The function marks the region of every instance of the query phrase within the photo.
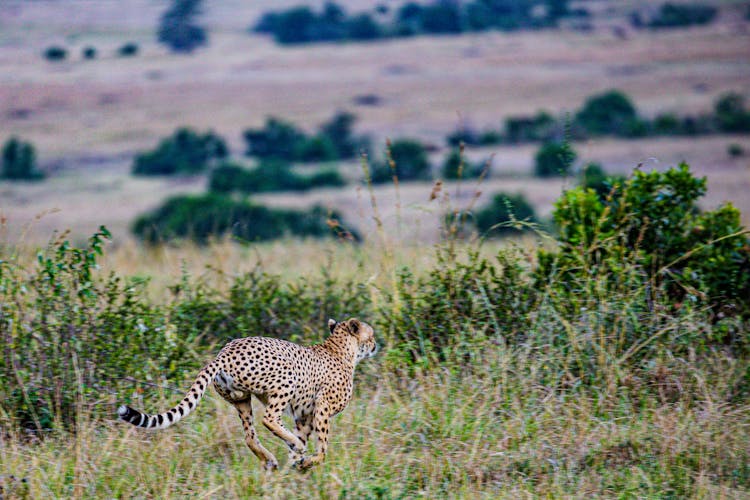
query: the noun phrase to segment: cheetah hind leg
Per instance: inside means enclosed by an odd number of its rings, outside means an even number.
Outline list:
[[[238,412],[244,428],[245,436],[245,442],[250,449],[260,460],[263,467],[267,470],[274,470],[278,468],[278,462],[272,453],[265,448],[260,442],[253,424],[253,414],[251,400],[247,400],[234,404]]]

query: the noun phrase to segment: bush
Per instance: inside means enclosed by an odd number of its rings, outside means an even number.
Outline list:
[[[682,123],[679,117],[671,113],[664,113],[656,116],[653,122],[653,129],[656,134],[663,135],[677,135],[683,133]]]
[[[356,116],[347,112],[337,112],[329,121],[322,124],[319,130],[319,135],[327,139],[334,146],[336,157],[340,159],[347,159],[356,157],[360,151],[369,147],[369,139],[364,136],[355,136],[353,133],[353,126],[356,121]]]
[[[715,17],[718,11],[717,7],[701,4],[680,4],[666,3],[661,5],[658,14],[645,25],[654,28],[660,28],[681,27],[693,25],[701,25],[710,23]]]
[[[134,175],[157,175],[194,174],[205,170],[213,161],[227,157],[228,149],[223,138],[209,131],[204,134],[200,134],[189,128],[178,128],[172,136],[162,140],[154,150],[138,154],[135,158],[132,171]]]
[[[207,44],[207,36],[204,28],[195,24],[194,19],[200,12],[202,0],[173,0],[171,6],[161,17],[158,30],[158,41],[166,45],[174,52],[190,53],[199,47]]]
[[[150,213],[138,218],[134,224],[132,232],[150,244],[178,239],[190,239],[203,245],[213,237],[218,238],[229,234],[244,241],[260,241],[280,238],[288,234],[299,236],[330,236],[332,232],[327,223],[329,215],[325,210],[319,207],[304,211],[273,209],[243,201],[236,201],[218,194],[209,194],[198,196],[178,196],[170,198],[160,207]],[[330,218],[338,218],[336,213],[331,213]]]
[[[441,171],[444,179],[466,179],[477,178],[481,176],[485,167],[484,163],[472,164],[466,161],[463,154],[458,150],[452,150],[446,157]]]
[[[128,42],[118,48],[117,52],[119,56],[124,57],[132,57],[138,54],[139,50],[139,46],[133,42]]]
[[[750,132],[750,112],[745,107],[744,97],[737,93],[732,92],[721,95],[715,102],[715,114],[719,130],[726,132]]]
[[[297,153],[306,140],[305,134],[290,123],[274,117],[268,117],[263,129],[247,129],[242,133],[247,145],[246,155],[262,158],[275,158],[290,161],[294,161],[297,157]]]
[[[12,137],[5,142],[2,152],[2,170],[0,173],[0,178],[10,180],[22,180],[33,181],[42,179],[44,177],[43,173],[37,170],[36,163],[36,155],[34,146],[30,143],[22,141],[14,137]]]
[[[621,135],[625,134],[630,124],[637,119],[636,109],[628,97],[623,93],[617,90],[611,90],[604,93],[593,96],[587,99],[583,107],[576,115],[576,121],[588,132],[594,134],[610,134]]]
[[[65,60],[67,56],[67,51],[65,48],[57,46],[52,46],[45,49],[44,54],[45,59],[53,62]]]
[[[533,207],[522,194],[516,194],[496,193],[489,204],[476,212],[475,221],[477,228],[481,234],[489,236],[497,236],[518,233],[524,230],[524,227],[514,225],[516,221],[532,222],[536,220],[536,216]]]
[[[299,175],[294,173],[289,165],[277,160],[265,160],[253,169],[246,169],[240,166],[232,164],[223,164],[212,171],[209,182],[209,189],[214,192],[221,193],[229,193],[233,192],[250,193],[280,191],[302,191],[318,187],[340,187],[346,183],[337,170],[325,169],[308,176]]]
[[[388,145],[387,149],[388,163],[392,160],[392,166],[385,163],[373,163],[371,170],[371,181],[374,183],[381,183],[390,181],[394,175],[401,181],[425,180],[431,178],[430,166],[429,161],[425,147],[418,141],[410,139],[398,139]]]
[[[91,46],[88,46],[83,48],[82,53],[83,58],[89,60],[95,59],[97,56],[97,52],[96,48]]]
[[[553,116],[546,112],[542,111],[535,116],[531,117],[510,117],[505,120],[505,133],[507,141],[511,143],[519,143],[533,141],[549,141],[553,140],[555,136],[562,132],[559,125],[556,121]]]
[[[745,152],[744,148],[739,144],[735,143],[731,143],[727,148],[727,152],[729,156],[735,158],[744,156]]]
[[[553,216],[559,230],[560,251],[550,254],[540,251],[540,263],[543,274],[556,273],[555,282],[570,290],[586,285],[582,280],[588,279],[595,272],[606,278],[611,271],[614,279],[626,261],[635,265],[631,279],[649,288],[655,297],[664,292],[675,308],[690,307],[697,303],[705,303],[719,311],[748,314],[750,301],[750,241],[742,231],[739,212],[730,204],[702,214],[698,207],[698,200],[706,192],[706,180],[692,177],[687,164],[664,172],[645,173],[637,169],[610,198],[602,199],[592,190],[581,187],[568,190],[555,205]],[[616,286],[615,282],[601,286]]]
[[[535,155],[535,175],[541,177],[563,176],[569,173],[570,168],[576,159],[577,155],[568,142],[558,143],[551,142],[542,145]]]
[[[612,193],[614,189],[623,184],[625,180],[623,176],[611,176],[606,173],[600,164],[596,163],[589,163],[582,171],[580,184],[584,188],[593,190],[601,200],[605,198]]]
[[[383,33],[379,24],[368,13],[362,13],[349,20],[347,24],[347,38],[351,40],[360,41],[368,41],[377,39],[382,37]]]

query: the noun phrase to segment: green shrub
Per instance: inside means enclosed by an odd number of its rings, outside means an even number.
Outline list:
[[[159,42],[168,46],[174,52],[190,53],[199,47],[207,44],[207,34],[204,28],[195,24],[194,19],[200,12],[202,0],[173,0],[168,10],[161,16],[157,36]]]
[[[353,126],[356,121],[356,116],[347,112],[337,112],[329,121],[322,124],[319,130],[319,136],[326,138],[333,145],[337,159],[346,159],[356,157],[360,150],[367,149],[369,145],[369,139],[365,136],[357,136],[353,134]]]
[[[132,57],[138,54],[139,50],[138,44],[131,42],[127,42],[118,48],[117,54],[122,57]]]
[[[546,112],[542,111],[535,116],[531,117],[522,116],[514,117],[510,117],[505,120],[505,136],[508,142],[513,143],[518,143],[534,141],[551,141],[554,137],[562,132],[561,128],[552,115]]]
[[[454,180],[455,179],[468,179],[477,178],[481,176],[485,168],[484,163],[480,163],[474,164],[467,162],[460,150],[452,150],[445,158],[441,173],[444,179]]]
[[[95,59],[97,56],[97,51],[95,47],[91,46],[88,46],[83,48],[82,53],[83,58],[89,60]]]
[[[235,201],[228,197],[216,194],[209,194],[197,196],[176,196],[169,199],[160,207],[149,213],[138,218],[134,224],[132,232],[150,244],[178,239],[189,239],[204,245],[211,237],[218,238],[228,234],[245,241],[259,241],[279,238],[288,235],[321,237],[331,235],[331,230],[327,223],[329,219],[338,219],[337,213],[329,213],[319,207],[304,211],[272,209],[245,201]]]
[[[714,308],[746,314],[750,313],[750,242],[742,230],[739,212],[730,204],[701,214],[697,202],[705,193],[707,181],[692,176],[686,164],[662,173],[635,171],[611,197],[602,200],[593,190],[580,187],[569,190],[556,202],[553,217],[559,229],[559,251],[550,255],[540,251],[541,270],[547,275],[557,269],[556,283],[564,287],[578,286],[593,269],[599,269],[617,279],[618,271],[627,262],[634,263],[635,271],[631,278],[650,290],[654,296],[664,293],[677,308],[696,303],[706,303]]]
[[[235,164],[223,164],[212,171],[209,181],[209,191],[220,193],[229,193],[233,192],[248,193],[283,191],[302,191],[318,187],[339,187],[345,185],[345,181],[335,169],[323,169],[311,175],[299,175],[293,172],[289,164],[276,160],[264,160],[254,169],[247,169]]]
[[[581,187],[588,189],[592,189],[600,199],[606,198],[617,186],[622,184],[625,180],[623,176],[611,176],[606,173],[600,164],[596,163],[590,163],[582,170],[581,177]]]
[[[576,121],[588,132],[594,134],[609,134],[622,135],[626,134],[629,126],[638,118],[636,110],[629,98],[623,93],[617,90],[611,90],[588,98],[583,107],[576,115]]]
[[[296,160],[297,152],[306,139],[305,134],[290,123],[274,117],[268,117],[263,129],[247,129],[242,133],[247,144],[246,156],[256,156],[260,158],[275,158],[290,161]]]
[[[32,181],[41,180],[45,175],[37,169],[36,162],[36,155],[34,146],[30,143],[22,141],[14,137],[12,137],[5,142],[2,151],[2,171],[0,171],[0,178],[10,180],[19,180]]]
[[[49,61],[55,62],[65,60],[67,56],[67,51],[65,48],[57,46],[51,46],[44,50],[44,57]]]
[[[577,155],[568,142],[561,143],[550,142],[542,145],[535,155],[535,175],[541,177],[562,176],[567,175],[577,156]]]
[[[730,143],[727,148],[727,152],[729,156],[735,158],[744,156],[745,152],[744,148],[740,144],[734,143]]]
[[[656,116],[653,122],[653,129],[656,134],[663,135],[677,135],[683,132],[682,124],[680,119],[677,115],[670,113],[663,113]]]
[[[737,93],[731,92],[722,95],[716,100],[715,107],[715,114],[718,124],[720,130],[726,132],[750,132],[750,111],[745,108],[745,104],[744,97]]]
[[[157,175],[194,174],[205,170],[213,161],[224,158],[228,155],[228,149],[223,138],[210,131],[204,134],[200,134],[189,128],[182,127],[176,130],[172,136],[162,140],[154,150],[138,154],[135,159],[132,170],[134,175]]]
[[[477,211],[474,218],[477,228],[481,234],[491,236],[502,236],[522,232],[526,227],[514,225],[516,221],[532,222],[537,219],[533,207],[522,194],[515,194],[497,193],[492,198],[490,203]]]
[[[654,18],[649,20],[646,25],[653,28],[666,28],[708,24],[714,19],[718,11],[716,7],[704,4],[682,4],[666,3],[661,5],[658,13]]]
[[[347,33],[346,38],[351,40],[366,41],[374,40],[382,37],[383,33],[382,29],[378,23],[373,18],[370,14],[362,13],[355,16],[347,22],[346,33]]]

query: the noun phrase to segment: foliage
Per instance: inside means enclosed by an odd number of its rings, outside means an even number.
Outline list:
[[[550,142],[542,145],[535,155],[535,175],[541,177],[562,176],[567,175],[577,156],[571,145],[567,142],[560,143],[554,142]]]
[[[87,46],[83,48],[82,53],[83,58],[88,60],[95,59],[97,56],[97,50],[95,47],[91,46]]]
[[[168,10],[161,16],[157,36],[159,42],[165,44],[174,52],[190,53],[199,47],[207,44],[207,36],[205,28],[195,24],[194,18],[200,14],[202,0],[173,0]]]
[[[376,19],[386,6],[377,6],[372,13],[364,12],[351,16],[339,4],[327,1],[319,13],[307,6],[296,6],[285,10],[265,12],[254,26],[253,32],[273,35],[276,42],[283,44],[295,44],[334,41],[365,41],[388,37],[401,37],[422,34],[453,34],[491,29],[541,28],[555,26],[559,18],[569,14],[566,0],[546,0],[541,3],[529,0],[518,0],[511,2],[504,0],[476,0],[468,2],[457,2],[450,0],[437,0],[427,3],[407,2],[395,12],[391,23],[378,23]]]
[[[138,218],[133,227],[133,232],[148,243],[157,243],[180,239],[190,239],[201,244],[207,243],[210,238],[218,238],[227,235],[246,241],[260,241],[278,238],[287,235],[321,237],[331,235],[331,230],[328,224],[329,220],[339,218],[337,214],[318,207],[303,211],[280,209],[273,209],[243,201],[235,201],[228,197],[216,194],[177,196],[170,198],[160,207],[149,213]]]
[[[559,127],[552,115],[543,111],[539,111],[534,117],[526,117],[522,116],[510,117],[505,120],[505,132],[507,141],[511,143],[517,143],[533,141],[552,141],[559,132]]]
[[[287,163],[277,160],[264,160],[256,168],[248,169],[238,165],[225,163],[212,171],[209,182],[209,190],[218,193],[229,193],[233,192],[248,193],[283,191],[303,191],[319,187],[340,187],[346,183],[336,169],[324,169],[310,175],[300,175],[293,172]]]
[[[67,58],[67,49],[59,46],[51,46],[46,48],[44,52],[44,57],[49,61],[61,61]]]
[[[625,180],[623,176],[611,176],[606,173],[600,164],[596,163],[590,163],[584,167],[581,173],[581,186],[586,189],[592,189],[600,199],[606,198],[617,186],[622,184]]]
[[[546,276],[554,272],[557,285],[572,291],[591,272],[600,272],[617,280],[624,263],[629,262],[634,266],[630,278],[639,286],[651,291],[643,299],[651,301],[663,292],[676,308],[690,309],[691,304],[707,304],[717,313],[750,314],[750,241],[742,231],[739,212],[730,204],[702,213],[698,209],[697,200],[706,193],[706,181],[692,176],[686,164],[663,173],[657,172],[646,173],[638,170],[609,196],[602,200],[593,190],[580,187],[567,191],[555,205],[554,219],[559,228],[560,250],[555,253],[540,252],[541,272]],[[606,286],[616,285],[607,281]]]
[[[668,28],[683,27],[693,25],[702,25],[710,23],[716,16],[718,10],[715,6],[697,3],[692,4],[686,3],[677,4],[668,2],[661,5],[657,13],[650,18],[645,19],[640,14],[636,12],[631,17],[633,24],[638,27],[643,26],[654,28]]]
[[[31,143],[23,141],[15,137],[12,137],[5,142],[2,151],[2,169],[0,172],[0,179],[33,181],[42,179],[45,175],[37,169],[35,148]]]
[[[750,132],[750,110],[746,109],[744,97],[737,93],[731,92],[722,95],[718,98],[715,104],[715,114],[719,130],[726,132]]]
[[[624,133],[633,120],[637,118],[636,109],[628,97],[623,93],[617,90],[611,90],[606,92],[589,97],[584,104],[583,108],[576,114],[576,121],[588,132],[594,134],[611,134],[620,135]]]
[[[118,48],[117,51],[118,55],[122,57],[131,57],[137,55],[139,51],[139,45],[133,42],[127,42]]]
[[[485,170],[485,163],[482,162],[473,164],[467,161],[462,153],[460,149],[454,149],[448,153],[444,161],[441,172],[444,179],[470,179],[480,177]]]
[[[321,125],[317,134],[313,136],[309,136],[293,124],[274,117],[267,118],[264,128],[260,129],[247,129],[242,133],[247,144],[246,155],[261,158],[274,158],[292,162],[296,161],[309,162],[329,161],[352,158],[357,154],[359,149],[367,147],[368,142],[367,138],[355,136],[351,130],[357,118],[349,112],[338,112],[329,121]]]
[[[386,154],[386,163],[373,163],[371,171],[371,183],[381,183],[390,181],[394,175],[401,181],[425,180],[431,177],[430,165],[426,149],[421,142],[411,139],[399,139],[388,143]]]
[[[727,152],[729,156],[734,158],[741,157],[745,155],[745,151],[743,147],[739,144],[735,143],[730,143],[727,148]]]
[[[182,127],[176,130],[173,135],[162,140],[154,150],[138,154],[135,158],[132,171],[136,175],[158,175],[191,174],[198,173],[206,169],[213,161],[227,157],[228,149],[224,139],[211,131],[201,134],[189,128]]]
[[[522,193],[516,194],[496,193],[492,198],[489,204],[477,211],[474,218],[477,228],[482,235],[493,236],[515,234],[523,231],[525,227],[515,225],[516,221],[532,222],[536,220],[535,210]]]

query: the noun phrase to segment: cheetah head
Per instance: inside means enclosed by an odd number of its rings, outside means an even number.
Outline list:
[[[352,318],[346,321],[338,322],[332,318],[328,320],[329,331],[333,334],[339,331],[345,331],[356,338],[358,343],[356,362],[366,358],[374,356],[378,350],[378,346],[374,338],[374,330],[370,325],[355,318]]]

